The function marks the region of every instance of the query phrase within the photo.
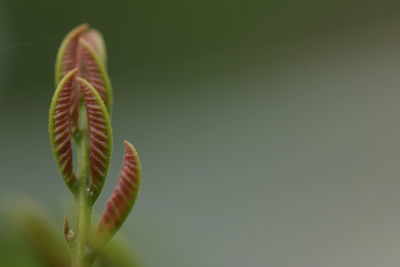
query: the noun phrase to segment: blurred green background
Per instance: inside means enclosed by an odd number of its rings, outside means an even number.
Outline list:
[[[3,209],[13,207],[15,198],[27,194],[48,209],[61,232],[63,213],[70,213],[71,197],[58,174],[50,149],[47,130],[48,108],[54,90],[53,69],[57,48],[64,35],[76,25],[86,22],[101,30],[106,40],[115,99],[113,116],[114,150],[111,171],[102,197],[95,207],[99,214],[117,178],[122,157],[124,139],[132,141],[138,149],[144,165],[142,193],[120,236],[134,247],[144,266],[177,267],[231,266],[322,267],[392,267],[400,264],[400,14],[398,1],[359,1],[355,0],[319,1],[196,0],[110,1],[0,0],[0,192]],[[13,240],[5,215],[0,215],[0,266],[38,266],[20,262],[29,255],[22,240]]]

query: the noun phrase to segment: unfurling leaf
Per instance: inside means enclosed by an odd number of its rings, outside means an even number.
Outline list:
[[[56,87],[63,77],[74,68],[78,68],[78,51],[79,41],[84,32],[88,29],[88,25],[86,23],[75,28],[69,33],[67,35],[64,39],[58,51],[56,64],[55,69],[55,81]]]
[[[55,79],[57,87],[52,100],[50,111],[49,129],[52,149],[59,169],[66,184],[74,195],[77,209],[76,224],[73,231],[66,216],[64,222],[64,237],[71,250],[71,266],[92,266],[93,262],[97,266],[135,266],[133,262],[123,258],[117,262],[114,253],[107,254],[105,245],[121,226],[130,212],[138,196],[141,180],[141,164],[137,153],[134,147],[125,141],[125,154],[119,179],[108,201],[104,210],[96,232],[92,231],[91,217],[93,206],[100,194],[104,185],[110,165],[112,149],[112,132],[110,118],[112,102],[112,90],[106,67],[106,51],[103,38],[97,30],[91,29],[87,24],[83,24],[70,32],[64,39],[58,52],[56,64]],[[74,165],[76,158],[79,163],[76,169]]]
[[[104,65],[98,54],[88,41],[83,38],[81,38],[79,42],[80,48],[79,52],[80,64],[80,77],[85,78],[96,90],[99,94],[101,98],[104,102],[110,115],[111,109],[111,85]]]
[[[79,40],[87,30],[89,26],[86,24],[82,24],[71,31],[67,34],[62,43],[58,51],[56,62],[55,71],[55,82],[57,86],[61,80],[67,73],[73,69],[78,69],[78,76],[80,72],[79,63]],[[80,93],[78,89],[75,85],[71,92],[71,103],[70,107],[71,117],[71,123],[73,132],[77,128],[78,122],[79,113]]]
[[[99,31],[94,29],[91,29],[87,31],[83,37],[93,48],[96,52],[99,57],[102,61],[102,63],[106,64],[107,57],[106,53],[106,49],[103,37]]]
[[[82,78],[77,78],[78,83],[81,87],[85,104],[87,116],[89,140],[89,153],[90,173],[90,177],[88,185],[88,190],[92,195],[92,201],[96,200],[102,189],[109,167],[111,157],[112,143],[112,135],[109,117],[104,104],[100,96],[93,86],[89,82]]]
[[[125,154],[118,182],[113,191],[107,203],[98,226],[98,233],[102,239],[101,242],[107,242],[120,227],[130,212],[138,195],[141,181],[141,164],[136,150],[129,142],[125,141]]]
[[[78,70],[78,76],[84,78],[89,81],[99,93],[106,106],[109,113],[111,112],[111,105],[112,99],[111,84],[105,68],[106,64],[106,55],[104,42],[101,34],[97,31],[89,28],[88,24],[84,24],[72,30],[64,39],[59,49],[56,62],[55,81],[57,85],[64,76],[72,69],[77,68]],[[75,134],[75,129],[79,129],[78,124],[79,110],[81,95],[79,88],[76,85],[71,94],[71,109],[70,107],[72,129]]]
[[[73,161],[71,137],[72,137],[70,112],[71,100],[71,93],[75,83],[77,70],[73,69],[63,78],[55,92],[51,104],[49,118],[49,130],[52,149],[58,166],[66,184],[72,192],[76,192],[77,186],[77,180],[73,170]]]

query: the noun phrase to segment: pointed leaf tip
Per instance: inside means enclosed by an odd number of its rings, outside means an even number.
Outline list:
[[[98,30],[94,29],[90,29],[85,33],[84,37],[86,41],[90,44],[99,56],[99,57],[105,65],[107,55],[106,54],[106,49],[104,39],[102,35]]]
[[[137,151],[129,142],[125,141],[125,153],[119,179],[107,203],[98,226],[98,233],[102,239],[101,242],[105,243],[113,236],[123,223],[130,212],[135,202],[139,192],[141,181],[141,165]]]
[[[78,58],[78,50],[79,40],[83,33],[88,30],[89,26],[88,24],[82,24],[69,32],[64,39],[58,51],[56,63],[55,74],[55,81],[57,85],[66,74],[73,69],[77,67]]]
[[[75,175],[73,172],[73,161],[71,137],[72,137],[70,112],[71,104],[71,92],[74,86],[77,70],[78,69],[73,69],[62,79],[54,94],[51,104],[49,118],[49,129],[51,145],[58,167],[63,177],[65,182],[73,193],[76,189],[77,180]]]
[[[92,195],[92,200],[95,201],[100,193],[102,189],[109,167],[111,157],[112,143],[112,135],[109,117],[104,104],[100,96],[92,85],[84,79],[79,77],[77,80],[82,90],[84,100],[86,109],[89,135],[89,147],[90,169],[90,181],[87,188]]]

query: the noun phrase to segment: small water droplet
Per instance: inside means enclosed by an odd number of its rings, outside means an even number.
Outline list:
[[[92,188],[87,188],[86,190],[89,196],[93,196],[94,194],[94,192],[90,189]]]

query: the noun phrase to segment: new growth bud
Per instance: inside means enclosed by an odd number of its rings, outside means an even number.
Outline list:
[[[58,52],[55,71],[55,78],[57,87],[52,100],[49,115],[49,128],[51,145],[59,169],[66,184],[73,194],[77,203],[77,219],[76,232],[71,227],[67,218],[64,223],[64,233],[67,243],[71,246],[74,266],[87,266],[89,261],[88,251],[92,251],[92,244],[105,244],[115,233],[120,227],[130,212],[138,195],[141,177],[141,167],[138,155],[134,147],[130,143],[125,142],[125,154],[119,180],[112,194],[107,203],[98,227],[96,240],[92,239],[90,219],[92,207],[102,190],[110,165],[112,146],[112,132],[110,118],[112,99],[112,91],[106,68],[106,51],[102,35],[96,30],[90,29],[87,24],[83,24],[70,32],[64,39]],[[74,168],[74,157],[80,165]],[[74,174],[75,168],[79,175]]]

